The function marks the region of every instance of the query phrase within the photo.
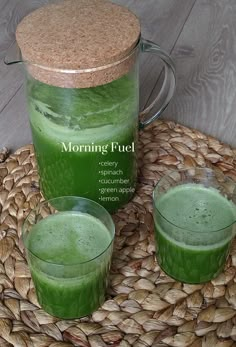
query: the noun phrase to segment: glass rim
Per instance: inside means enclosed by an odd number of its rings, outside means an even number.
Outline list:
[[[101,256],[109,249],[113,242],[115,237],[115,224],[110,214],[103,206],[96,202],[90,199],[82,197],[74,196],[62,196],[58,197],[42,201],[42,202],[38,203],[36,207],[34,208],[29,212],[24,220],[22,227],[22,235],[21,235],[24,246],[24,247],[31,255],[44,263],[60,267],[73,267],[75,266],[87,264],[97,259]],[[27,222],[30,216],[34,211],[36,212],[39,207],[45,205],[43,204],[49,203],[52,201],[59,200],[67,198],[72,198],[86,201],[100,208],[107,216],[109,219],[110,224],[111,222],[112,229],[111,240],[106,248],[100,253],[94,257],[88,260],[80,262],[69,264],[64,264],[53,262],[48,261],[43,259],[36,255],[26,246],[25,237],[26,234],[25,229],[25,225]],[[91,213],[87,213],[87,214],[92,216]],[[98,218],[93,216],[93,217],[98,219]],[[67,212],[65,211],[60,211],[63,212]],[[82,212],[80,213],[84,213],[86,212]],[[48,217],[48,216],[44,218],[44,219]],[[100,222],[104,223],[100,220]],[[110,234],[110,230],[108,230],[109,232]],[[36,225],[37,223],[33,224]],[[79,212],[81,211],[76,211]],[[105,227],[108,229],[106,226]]]
[[[167,218],[161,213],[156,204],[156,200],[155,196],[160,185],[171,173],[176,173],[187,172],[191,170],[192,169],[200,171],[204,171],[216,174],[218,172],[221,176],[230,181],[235,185],[234,191],[236,191],[236,182],[234,182],[232,178],[224,174],[224,173],[210,168],[194,167],[194,168],[172,170],[170,170],[159,180],[154,188],[152,195],[154,208],[158,211],[162,218],[175,227],[185,231],[189,231],[195,233],[199,233],[199,232],[199,230],[191,230],[188,228],[180,226],[174,223]],[[210,231],[215,233],[220,232],[232,226],[236,223],[235,219],[233,222],[222,228]],[[201,231],[200,233],[203,234],[209,233],[209,230],[207,231]]]
[[[21,63],[27,66],[32,66],[51,72],[59,73],[76,74],[94,73],[100,71],[106,70],[107,69],[112,68],[123,63],[127,60],[132,57],[132,56],[139,48],[141,44],[142,40],[141,33],[139,38],[137,42],[134,47],[118,60],[115,61],[108,64],[95,67],[88,68],[74,69],[61,68],[59,67],[55,68],[48,66],[36,63],[26,60],[21,60],[17,61],[17,63]]]

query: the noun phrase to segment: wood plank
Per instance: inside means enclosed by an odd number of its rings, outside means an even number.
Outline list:
[[[25,16],[35,9],[50,1],[51,0],[31,0],[33,1],[25,0],[1,0],[0,7],[0,48],[1,46],[0,53],[0,57],[2,57],[6,50],[14,39],[15,35],[15,30],[17,25],[24,16]]]
[[[11,149],[12,151],[28,143],[31,143],[31,135],[27,112],[26,109],[26,101],[24,95],[24,90],[23,85],[16,94],[14,98],[14,102],[9,103],[4,110],[4,117],[0,118],[0,122],[1,126],[0,131],[0,148],[5,146]]]
[[[140,18],[142,27],[142,36],[147,39],[159,44],[163,49],[170,53],[175,44],[190,13],[196,0],[181,0],[181,6],[179,5],[179,1],[173,0],[151,0],[147,1],[139,0],[115,0],[116,3],[127,6],[129,8]],[[140,71],[140,109],[142,110],[147,102],[159,76],[163,67],[161,61],[153,55],[143,54],[141,58]]]
[[[3,61],[7,50],[13,41],[14,40],[15,26],[16,20],[15,7],[19,4],[19,0],[9,0],[2,0],[0,7],[0,97],[0,111],[1,112],[17,91],[22,83],[23,76],[21,72],[16,66],[12,66],[12,70],[6,66]],[[0,112],[0,114],[0,123],[2,116]]]
[[[236,147],[236,117],[235,113],[236,107],[236,15],[236,4],[235,0],[198,0],[181,34],[172,54],[176,64],[177,72],[177,90],[174,98],[169,107],[165,113],[165,118],[173,119],[185,125],[194,127],[200,130]]]
[[[114,2],[128,7],[137,14],[141,20],[142,26],[142,32],[144,37],[157,42],[166,50],[170,51],[175,43],[191,10],[195,0],[182,0],[181,8],[175,0],[149,0],[148,3],[141,0],[115,0]],[[7,145],[16,148],[31,141],[30,132],[24,130],[28,125],[23,126],[23,120],[26,120],[26,110],[23,90],[18,90],[22,83],[22,74],[19,66],[8,68],[4,67],[4,71],[2,72],[0,63],[0,94],[4,96],[0,99],[0,110],[4,109],[0,114],[0,147]],[[149,97],[151,91],[155,85],[157,77],[161,70],[161,65],[157,63],[156,58],[144,54],[141,64],[141,108]],[[21,4],[20,12],[22,15],[17,15],[17,20],[12,19],[11,30],[9,31],[14,31],[16,24],[23,15],[28,9],[29,1],[25,0],[10,0],[9,3]],[[11,130],[16,126],[19,131],[11,135]],[[39,4],[43,0],[39,0],[35,3]],[[4,76],[5,81],[2,83],[2,76]],[[11,10],[14,17],[15,10]],[[8,106],[7,100],[11,100]]]
[[[11,0],[10,2],[7,0],[2,0],[0,4],[0,48],[1,46],[0,55],[0,59],[3,55],[3,51],[4,53],[6,48],[7,49],[9,45],[9,41],[10,43],[14,37],[14,32],[12,36],[12,34],[11,31],[6,29],[7,26],[10,20],[9,15],[10,11],[11,13],[15,5]]]
[[[16,27],[20,20],[29,13],[43,4],[47,2],[47,0],[35,0],[31,1],[25,0],[1,0],[0,9],[0,97],[0,112],[3,111],[8,103],[14,96],[23,83],[23,69],[16,65],[9,67],[5,65],[3,61],[9,47],[15,39],[15,33]],[[1,112],[0,114],[0,121],[2,117]]]

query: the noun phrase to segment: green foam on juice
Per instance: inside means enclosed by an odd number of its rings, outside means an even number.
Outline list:
[[[108,247],[111,241],[111,237],[105,225],[99,220],[87,214],[78,212],[62,212],[49,216],[47,218],[40,221],[35,225],[28,239],[27,247],[34,255],[47,262],[65,265],[73,265],[85,262],[98,256]]]

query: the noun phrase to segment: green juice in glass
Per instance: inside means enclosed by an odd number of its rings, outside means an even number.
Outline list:
[[[89,314],[103,304],[105,297],[105,293],[112,249],[111,244],[112,238],[107,228],[100,220],[86,213],[68,211],[51,215],[35,224],[32,228],[27,238],[26,245],[28,252],[29,264],[39,303],[46,312],[63,319],[78,318]]]
[[[157,259],[162,269],[170,276],[180,281],[188,283],[199,283],[208,281],[217,276],[223,269],[228,255],[232,237],[232,230],[235,219],[235,205],[213,188],[207,188],[199,184],[183,184],[172,188],[162,195],[158,200],[154,201],[155,207],[154,217],[155,221],[155,235],[157,246]]]
[[[67,195],[82,196],[98,202],[111,212],[116,210],[128,201],[134,194],[136,183],[136,157],[135,153],[137,137],[138,121],[138,107],[137,69],[117,80],[105,85],[90,88],[80,89],[53,87],[30,78],[28,82],[28,101],[31,127],[39,172],[41,188],[46,199]]]

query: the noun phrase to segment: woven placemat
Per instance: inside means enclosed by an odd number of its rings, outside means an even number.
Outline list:
[[[216,279],[203,285],[189,285],[176,282],[163,273],[155,260],[151,195],[155,184],[168,169],[187,168],[194,166],[218,168],[236,181],[236,151],[211,137],[171,122],[157,121],[140,134],[139,151],[139,181],[136,195],[130,203],[114,215],[116,226],[116,239],[107,300],[103,306],[91,316],[78,320],[59,320],[47,314],[39,308],[19,237],[23,220],[27,213],[42,199],[38,186],[38,177],[33,149],[31,145],[22,148],[9,157],[6,149],[0,152],[0,229],[0,347],[67,347],[71,346],[94,347],[120,346],[125,347],[162,347],[166,346],[181,347],[236,347],[236,262],[236,243],[234,243],[224,272]]]

